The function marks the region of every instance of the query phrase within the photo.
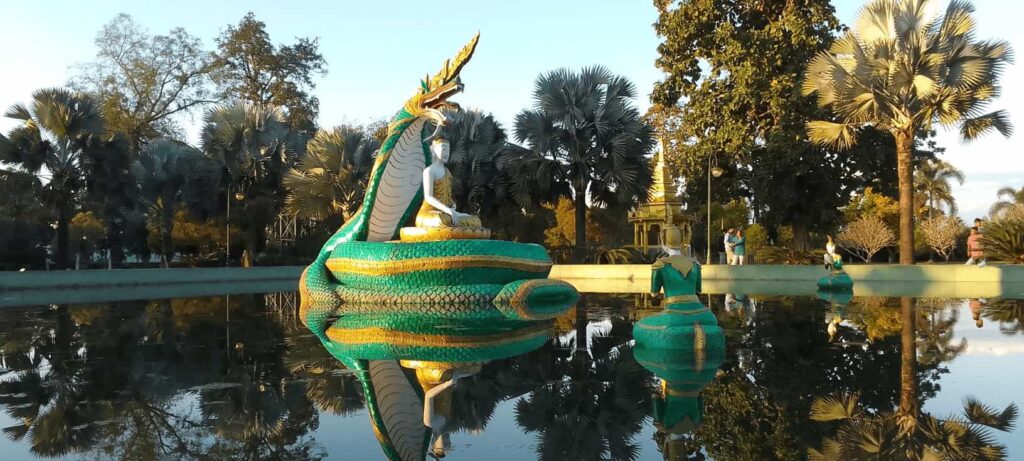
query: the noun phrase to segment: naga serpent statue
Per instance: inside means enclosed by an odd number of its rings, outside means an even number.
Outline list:
[[[547,279],[552,263],[545,249],[538,245],[488,239],[491,234],[476,217],[456,211],[451,196],[451,174],[444,165],[450,148],[447,141],[436,136],[447,121],[442,110],[458,110],[458,105],[447,100],[464,89],[458,74],[471,58],[479,40],[479,33],[452,59],[445,62],[438,74],[424,78],[417,93],[410,98],[389,124],[387,136],[378,152],[369,177],[367,190],[360,209],[325,243],[315,261],[303,272],[299,286],[303,309],[314,303],[340,303],[345,314],[405,315],[411,313],[451,318],[489,316],[526,320],[544,319],[560,314],[576,301],[579,293],[568,283]]]

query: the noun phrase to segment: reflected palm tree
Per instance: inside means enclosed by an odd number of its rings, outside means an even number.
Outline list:
[[[355,374],[327,352],[318,338],[303,327],[292,327],[285,328],[288,348],[284,358],[284,362],[288,370],[300,380],[305,381],[307,398],[315,404],[318,410],[335,415],[348,415],[363,410],[365,404],[361,386]]]
[[[901,459],[912,460],[1005,460],[1007,455],[1005,447],[993,442],[991,430],[1010,431],[1018,414],[1018,408],[1012,403],[1000,412],[971,398],[965,399],[963,416],[939,418],[927,413],[916,415],[914,426],[908,426],[905,421],[906,416],[896,412],[867,413],[860,407],[857,394],[847,394],[817,400],[812,408],[811,419],[824,422],[840,421],[835,438],[825,438],[820,449],[809,449],[808,454],[811,461],[840,459],[849,460]]]
[[[982,309],[982,316],[999,324],[999,330],[1004,334],[1009,335],[1024,334],[1024,300],[1000,299],[991,302]]]
[[[1012,428],[1017,415],[1017,407],[1012,403],[1002,411],[997,411],[971,398],[965,400],[964,417],[938,418],[922,412],[918,384],[917,330],[918,318],[915,298],[901,297],[900,358],[900,403],[895,411],[865,412],[859,404],[859,393],[842,393],[829,397],[816,399],[810,413],[812,420],[824,422],[840,421],[835,438],[825,437],[819,449],[809,449],[808,453],[810,460],[859,459],[958,460],[1006,460],[1005,448],[992,440],[989,430],[1007,431]],[[951,319],[927,324],[934,335],[925,334],[924,341],[926,348],[935,347],[924,355],[925,359],[937,361],[958,354],[955,350],[966,346],[938,347],[937,344],[950,342],[955,315]]]
[[[594,340],[591,347],[594,360],[587,354],[576,354],[567,373],[569,379],[547,384],[535,390],[526,398],[515,404],[515,417],[517,424],[527,432],[538,434],[537,455],[540,460],[584,459],[607,460],[635,460],[639,452],[639,444],[633,440],[642,427],[650,404],[651,376],[636,363],[632,356],[632,348],[628,345],[620,345],[611,350],[605,350],[607,342]]]
[[[954,331],[953,327],[958,321],[959,311],[951,302],[938,300],[923,300],[926,305],[926,318],[920,321],[921,331],[918,335],[918,346],[922,350],[917,362],[927,367],[936,366],[943,362],[949,362],[957,357],[967,349],[967,340],[962,338],[958,343],[954,343]]]

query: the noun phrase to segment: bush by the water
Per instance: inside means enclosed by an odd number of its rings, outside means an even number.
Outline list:
[[[983,239],[986,256],[992,259],[1018,264],[1024,264],[1024,206],[1006,213],[984,227]]]

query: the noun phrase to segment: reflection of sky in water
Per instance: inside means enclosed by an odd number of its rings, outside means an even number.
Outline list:
[[[1024,402],[1024,336],[1003,334],[999,331],[998,322],[986,318],[981,328],[976,327],[966,301],[958,306],[959,316],[954,328],[956,343],[963,337],[967,342],[967,348],[959,357],[943,364],[950,371],[940,378],[941,391],[934,398],[925,402],[924,409],[940,417],[962,410],[962,399],[966,396],[973,396],[985,404],[1000,410],[1013,401],[1021,408]],[[1019,415],[1013,433],[992,432],[1000,442],[1007,446],[1010,460],[1024,459],[1024,422]]]

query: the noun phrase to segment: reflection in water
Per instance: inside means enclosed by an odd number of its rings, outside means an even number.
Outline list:
[[[984,306],[982,312],[984,317],[993,321],[998,322],[999,330],[1006,335],[1024,334],[1024,300],[1006,299],[1001,299],[990,303],[986,306]]]
[[[378,372],[398,371],[390,377],[416,395],[409,412],[419,457],[444,451],[449,459],[487,459],[496,442],[507,459],[751,459],[805,459],[810,447],[827,454],[826,438],[842,444],[847,430],[900,428],[896,416],[905,396],[916,406],[912,437],[885,437],[898,447],[941,447],[925,437],[932,426],[948,436],[955,427],[938,417],[973,418],[999,426],[1013,415],[1003,411],[1024,381],[1019,370],[1022,302],[991,298],[979,310],[984,327],[977,329],[970,301],[920,299],[906,312],[901,298],[859,297],[842,306],[808,296],[750,296],[744,309],[724,308],[724,295],[700,296],[711,309],[726,338],[724,352],[717,357],[706,351],[701,367],[694,353],[655,354],[633,341],[633,323],[665,309],[659,298],[588,295],[587,302],[551,324],[424,324],[418,331],[411,325],[358,323],[367,319],[322,319],[338,332],[323,339],[344,360],[301,323],[286,296],[240,296],[6,309],[0,313],[0,419],[4,461],[56,457],[96,459],[381,459],[382,451],[369,433],[375,424],[398,433],[399,418],[385,425],[370,362],[392,363]],[[821,423],[809,419],[816,399],[855,395],[864,423]],[[995,458],[1020,459],[1022,434],[992,431],[992,443],[1009,447]],[[417,332],[413,335],[388,335],[376,343],[354,341],[355,331],[367,327]],[[1000,409],[992,412],[973,404],[965,410],[952,405],[976,388],[981,400]],[[1007,355],[978,354],[978,344],[1004,343]],[[907,364],[917,390],[905,394],[900,373]],[[446,348],[414,341],[434,332]],[[677,381],[703,386],[696,400]],[[902,354],[906,338],[917,352]],[[366,432],[369,446],[351,434]],[[454,380],[453,384],[427,397],[428,392]],[[903,318],[910,318],[913,328],[908,335]]]
[[[840,422],[835,437],[825,437],[820,448],[809,448],[808,453],[810,460],[863,459],[901,459],[916,460],[963,459],[996,460],[1006,459],[1006,447],[992,441],[990,430],[1008,431],[1013,428],[1018,410],[1012,403],[999,412],[970,397],[965,399],[963,416],[940,418],[921,411],[917,372],[919,365],[934,366],[952,359],[967,347],[964,341],[958,346],[949,346],[952,336],[950,327],[956,320],[935,319],[936,309],[932,309],[926,335],[919,338],[916,333],[919,319],[915,298],[901,297],[901,319],[900,400],[896,411],[866,412],[860,405],[858,392],[846,393],[816,399],[811,409],[810,419],[822,422]],[[917,353],[918,342],[922,343],[924,353],[919,357]]]
[[[483,313],[478,317],[449,318],[442,316],[418,316],[411,312],[430,312],[438,306],[411,306],[409,315],[364,314],[343,312],[338,304],[314,304],[303,308],[304,321],[332,355],[356,374],[361,384],[371,423],[383,453],[388,459],[405,461],[422,460],[427,453],[436,458],[445,457],[451,449],[450,433],[454,427],[453,394],[459,380],[478,374],[486,363],[525,354],[544,345],[551,333],[551,322],[517,320]]]

